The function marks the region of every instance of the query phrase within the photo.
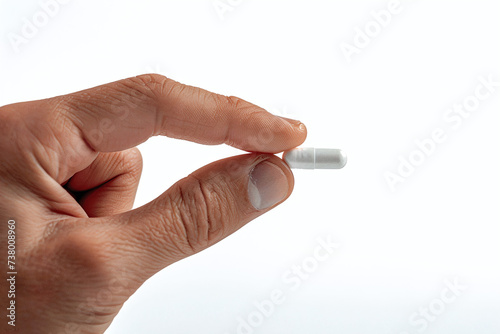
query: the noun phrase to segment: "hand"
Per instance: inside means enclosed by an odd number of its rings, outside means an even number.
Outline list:
[[[10,225],[15,225],[15,327],[7,324],[10,320],[4,316],[0,327],[2,334],[11,328],[23,333],[103,333],[123,304],[144,281],[166,266],[211,246],[286,199],[293,189],[293,174],[283,161],[270,153],[277,153],[300,145],[306,137],[306,129],[300,122],[277,117],[242,99],[214,94],[201,89],[184,85],[158,75],[143,75],[71,94],[43,100],[13,104],[0,108],[0,206],[2,266],[7,273],[7,245]],[[142,168],[141,156],[136,146],[155,134],[212,145],[224,143],[253,153],[229,158],[211,163],[179,181],[159,197],[146,205],[131,211]],[[4,313],[11,300],[6,297],[11,284],[4,279],[0,285]]]

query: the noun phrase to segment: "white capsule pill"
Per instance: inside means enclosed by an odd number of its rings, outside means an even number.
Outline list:
[[[347,157],[342,150],[338,149],[312,148],[294,148],[283,153],[283,158],[290,168],[305,169],[339,169],[344,167],[347,161]]]

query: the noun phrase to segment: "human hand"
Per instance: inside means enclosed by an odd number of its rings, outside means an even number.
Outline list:
[[[239,98],[222,96],[178,83],[158,75],[142,75],[67,95],[42,100],[12,104],[0,108],[0,203],[2,266],[7,272],[7,239],[9,222],[15,222],[15,327],[8,325],[9,318],[2,320],[2,333],[13,329],[23,333],[103,333],[124,303],[144,281],[166,266],[211,246],[286,199],[293,189],[293,174],[282,160],[272,154],[254,153],[233,157],[211,163],[179,181],[159,197],[146,205],[131,211],[142,168],[142,159],[136,146],[152,136],[161,135],[210,145],[223,143],[251,152],[277,153],[300,145],[306,137],[305,127],[297,121],[283,119]],[[2,279],[1,288],[3,310],[11,304],[7,296],[10,284]]]

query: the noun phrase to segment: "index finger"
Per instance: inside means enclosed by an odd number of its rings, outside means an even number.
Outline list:
[[[160,135],[211,145],[224,143],[243,150],[271,153],[277,153],[300,145],[306,138],[306,128],[301,122],[278,117],[253,104],[236,97],[229,97],[209,92],[200,88],[184,85],[160,75],[148,74],[126,79],[56,98],[57,104],[78,127],[84,139],[93,150],[102,152],[119,151],[133,147],[145,141],[151,136]]]

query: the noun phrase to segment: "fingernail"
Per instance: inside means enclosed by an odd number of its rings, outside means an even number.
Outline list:
[[[282,119],[288,122],[293,125],[296,125],[297,126],[301,124],[302,123],[298,120],[292,119],[286,117],[278,116]]]
[[[288,180],[282,169],[276,165],[267,160],[262,162],[261,162],[254,167],[250,174],[248,186],[248,193],[249,199],[254,208],[258,210],[266,209],[276,204],[284,199],[288,193]]]
[[[284,117],[280,116],[279,117],[291,124],[295,127],[296,127],[301,131],[305,131],[306,127],[305,126],[301,121]]]

